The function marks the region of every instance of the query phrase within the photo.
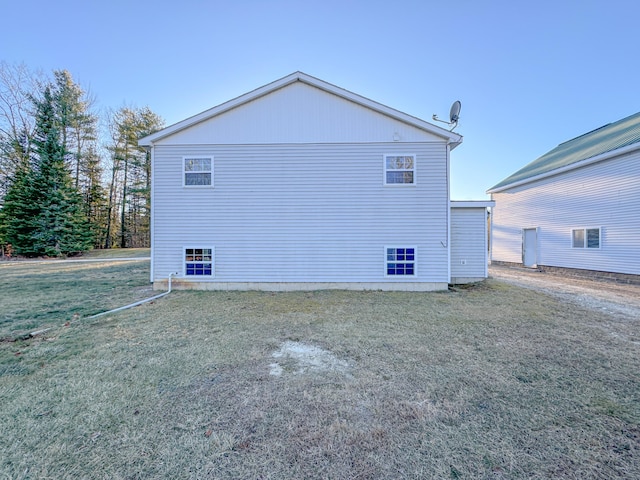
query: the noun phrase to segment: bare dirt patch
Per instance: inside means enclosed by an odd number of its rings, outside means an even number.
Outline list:
[[[569,301],[584,307],[605,312],[623,315],[636,319],[640,319],[640,285],[624,284],[556,275],[523,268],[499,266],[492,265],[489,272],[491,277],[500,280],[519,286],[542,292],[564,300]]]
[[[308,372],[322,373],[323,372],[329,372],[344,373],[348,368],[348,363],[340,359],[333,353],[316,346],[289,340],[284,342],[278,350],[272,353],[272,357],[278,360],[277,362],[270,364],[270,375],[278,376],[282,375],[284,371],[288,371],[300,374]]]

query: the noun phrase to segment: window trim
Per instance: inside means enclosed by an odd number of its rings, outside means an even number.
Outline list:
[[[418,278],[418,248],[414,245],[386,245],[383,250],[384,254],[384,276],[387,278],[399,278],[397,279]],[[393,262],[388,259],[388,249],[413,249],[414,253],[414,258],[412,262],[404,261],[401,262],[397,261]],[[413,274],[400,274],[402,275],[388,273],[388,267],[389,263],[413,263]]]
[[[181,165],[182,173],[182,185],[184,188],[207,189],[214,187],[214,155],[190,155],[188,156],[183,156]],[[210,173],[211,181],[209,185],[188,185],[186,182],[186,177],[187,173],[186,166],[186,161],[195,159],[207,159],[211,161],[211,169],[208,171],[200,171],[200,173]],[[189,172],[192,173],[198,173],[196,172]]]
[[[414,153],[385,153],[382,160],[383,162],[383,185],[391,187],[402,187],[417,186],[417,155]],[[400,156],[409,157],[413,158],[413,169],[406,169],[398,170],[396,171],[407,172],[411,171],[413,174],[413,183],[387,183],[387,173],[395,170],[387,170],[387,157],[398,157]]]
[[[602,247],[602,227],[597,227],[594,226],[590,227],[583,227],[571,228],[570,235],[570,245],[572,250],[600,250]],[[598,247],[588,247],[588,230],[598,230]],[[581,231],[583,232],[583,246],[574,246],[574,232]]]
[[[182,251],[182,259],[183,277],[188,278],[207,279],[215,277],[215,247],[211,246],[199,245],[190,245],[188,246],[183,246]],[[187,263],[200,263],[202,264],[210,262],[200,261],[192,261],[188,262],[186,258],[187,256],[187,249],[207,249],[211,250],[211,275],[202,274],[204,275],[187,275]]]

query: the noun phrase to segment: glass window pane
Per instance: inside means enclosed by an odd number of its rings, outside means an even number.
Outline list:
[[[386,169],[394,169],[395,165],[395,158],[393,157],[386,157]]]
[[[185,171],[191,172],[192,171],[211,171],[211,158],[189,158],[185,160]]]
[[[387,183],[390,184],[400,184],[404,183],[403,178],[403,172],[387,172]]]
[[[598,229],[587,229],[587,248],[599,248],[599,244],[600,230]]]
[[[572,244],[573,248],[583,248],[584,246],[584,230],[582,229],[578,229],[576,230],[572,230]]]
[[[199,186],[206,185],[211,185],[211,173],[185,173],[185,185],[193,186],[195,185]]]

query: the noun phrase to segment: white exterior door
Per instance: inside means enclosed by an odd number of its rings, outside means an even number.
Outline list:
[[[523,229],[523,250],[522,252],[523,264],[526,267],[535,267],[537,264],[537,229],[533,228],[528,229]]]

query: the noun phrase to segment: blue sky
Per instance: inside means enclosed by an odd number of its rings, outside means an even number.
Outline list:
[[[451,181],[452,199],[485,199],[488,188],[562,142],[640,110],[638,21],[640,4],[635,0],[581,1],[458,0],[454,1],[300,0],[166,1],[124,0],[25,0],[3,4],[0,32],[0,60],[44,70],[68,69],[79,84],[96,96],[98,107],[147,106],[171,124],[298,70],[430,122],[434,113],[445,119],[454,100],[463,102],[457,132],[464,136],[464,143],[452,152]]]

